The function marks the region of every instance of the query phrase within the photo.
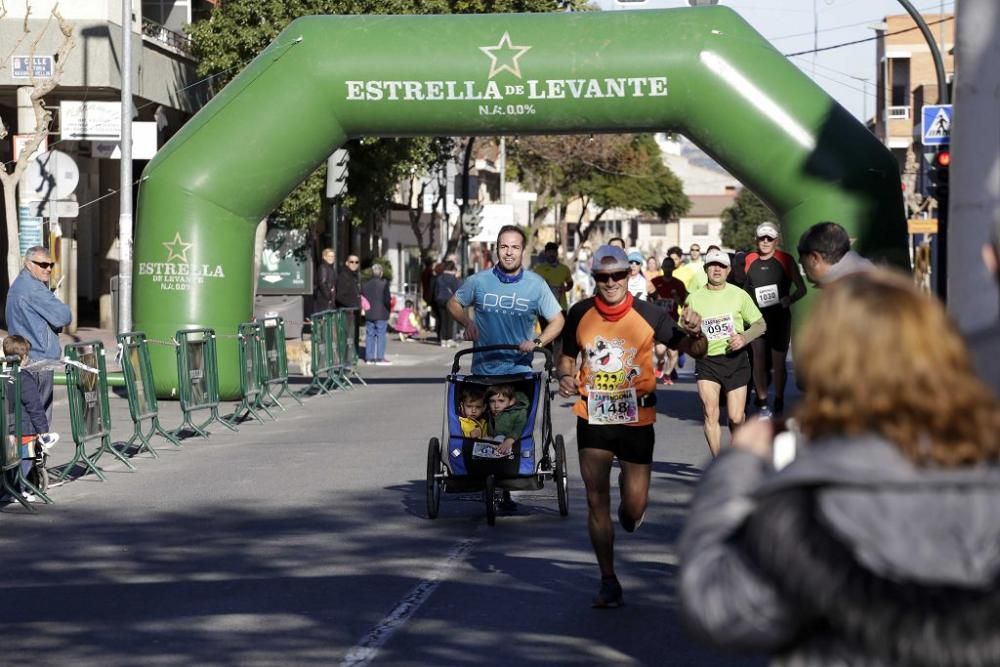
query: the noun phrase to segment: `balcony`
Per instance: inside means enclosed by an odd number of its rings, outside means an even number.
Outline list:
[[[904,120],[910,118],[911,110],[911,106],[890,106],[887,110],[887,118],[891,120]]]
[[[187,36],[173,31],[147,18],[143,17],[142,22],[142,32],[143,36],[187,57],[193,57],[193,52],[191,40]]]

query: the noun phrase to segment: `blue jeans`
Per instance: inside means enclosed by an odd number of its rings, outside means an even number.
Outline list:
[[[366,320],[366,361],[380,361],[385,359],[385,352],[388,320]]]

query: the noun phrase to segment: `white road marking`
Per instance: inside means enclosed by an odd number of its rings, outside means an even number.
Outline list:
[[[407,594],[397,604],[364,638],[349,651],[341,663],[341,667],[360,667],[369,664],[375,657],[380,648],[388,642],[398,629],[402,627],[436,589],[467,556],[479,538],[468,538],[455,546],[447,558],[430,576],[419,583]]]

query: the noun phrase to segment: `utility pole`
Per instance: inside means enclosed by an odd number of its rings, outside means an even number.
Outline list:
[[[132,108],[132,21],[131,0],[122,0],[121,119],[120,209],[119,224],[118,327],[117,333],[132,331],[132,306],[133,224],[132,180],[132,142],[131,138]]]
[[[941,105],[950,104],[950,99],[943,59],[939,48],[927,23],[909,0],[898,0],[917,25],[928,45],[935,67],[938,91],[937,104]],[[948,213],[948,195],[938,198],[937,268],[936,279],[936,292],[941,300],[945,301],[947,297]],[[946,185],[944,192],[949,192]]]

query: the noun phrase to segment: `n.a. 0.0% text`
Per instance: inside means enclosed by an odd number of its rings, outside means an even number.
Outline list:
[[[532,115],[536,113],[534,105],[526,104],[509,104],[507,105],[478,105],[479,115],[498,116]]]

